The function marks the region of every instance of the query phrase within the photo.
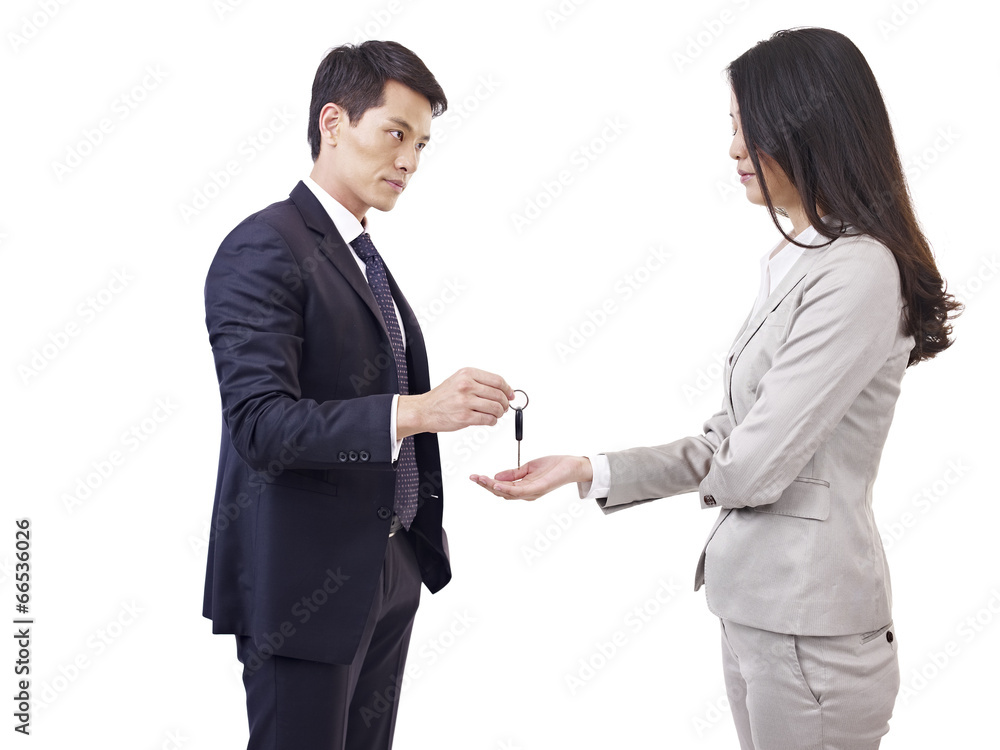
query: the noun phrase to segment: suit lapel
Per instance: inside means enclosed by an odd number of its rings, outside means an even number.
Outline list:
[[[379,323],[388,339],[388,331],[377,302],[365,277],[358,265],[347,244],[337,230],[329,215],[306,185],[300,181],[291,192],[290,196],[308,227],[323,237],[319,245],[320,250],[348,282],[363,301]]]
[[[319,249],[349,283],[377,320],[388,342],[388,330],[380,309],[368,282],[346,243],[337,230],[329,215],[306,185],[300,181],[290,195],[308,227],[323,236]],[[417,393],[429,390],[428,361],[420,327],[416,317],[390,271],[386,268],[387,279],[403,323],[411,365],[409,369],[411,392]]]
[[[755,314],[751,314],[730,350],[724,374],[724,380],[727,408],[735,425],[735,418],[732,401],[731,384],[732,371],[736,362],[749,342],[759,329],[767,317],[799,282],[804,277],[826,247],[807,248],[767,298],[762,306]]]

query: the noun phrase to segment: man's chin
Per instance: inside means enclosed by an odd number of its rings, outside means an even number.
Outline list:
[[[398,198],[398,195],[394,195],[377,203],[373,203],[371,207],[380,211],[385,212],[391,211],[394,207]]]

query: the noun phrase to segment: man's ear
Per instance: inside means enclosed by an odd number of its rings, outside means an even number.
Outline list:
[[[349,119],[345,110],[340,106],[331,102],[324,105],[319,115],[319,129],[322,142],[327,144],[332,147],[336,147],[338,138],[342,128],[349,125]]]

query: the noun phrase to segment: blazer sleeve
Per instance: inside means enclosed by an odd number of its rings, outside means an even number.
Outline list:
[[[612,470],[611,489],[606,505],[630,505],[638,501],[698,490],[703,507],[734,508],[770,504],[777,500],[839,423],[857,397],[891,355],[899,337],[901,305],[898,268],[887,248],[867,238],[858,238],[833,247],[806,275],[800,303],[791,313],[786,340],[776,349],[770,367],[757,385],[755,401],[743,420],[729,430],[718,424],[721,412],[708,421],[705,436],[684,439],[661,447],[635,449],[608,455]]]
[[[611,474],[609,497],[596,500],[605,514],[660,498],[695,491],[708,472],[713,456],[731,429],[731,421],[724,407],[703,425],[703,435],[687,437],[662,446],[633,448],[623,451],[607,453]]]
[[[391,464],[390,413],[393,393],[338,400],[319,401],[303,397],[298,376],[304,337],[304,285],[286,283],[289,278],[302,278],[302,272],[281,235],[266,222],[252,217],[233,230],[222,243],[209,270],[205,286],[206,321],[220,387],[223,418],[234,447],[242,459],[255,470],[266,470],[275,460],[288,469],[350,468],[380,463]],[[371,456],[365,464],[339,462],[338,454],[359,445],[367,446]]]

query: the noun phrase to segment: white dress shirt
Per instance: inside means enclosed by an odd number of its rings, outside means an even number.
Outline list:
[[[751,314],[752,318],[761,308],[771,293],[801,256],[805,248],[787,242],[784,238],[760,259],[761,276],[758,294]],[[603,453],[588,457],[592,464],[593,480],[589,483],[579,483],[578,488],[581,499],[606,498],[610,492],[611,476],[609,461]],[[820,235],[814,227],[809,226],[793,238],[798,242],[809,245],[816,244],[817,238],[823,242],[829,241]]]
[[[312,191],[333,222],[336,229],[346,243],[355,261],[367,281],[366,264],[356,253],[350,243],[367,230],[367,221],[364,225],[349,211],[316,182],[308,176],[303,179],[304,184]],[[395,394],[393,398],[390,414],[390,435],[393,461],[397,459],[402,441],[396,439],[396,420],[399,394]],[[392,300],[404,348],[406,347],[406,339],[405,332],[396,301]]]

